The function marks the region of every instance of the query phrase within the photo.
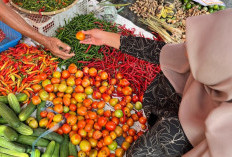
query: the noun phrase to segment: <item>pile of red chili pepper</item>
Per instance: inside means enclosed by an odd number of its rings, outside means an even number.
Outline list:
[[[57,58],[53,58],[49,55],[43,50],[41,50],[37,47],[29,46],[25,44],[20,44],[15,47],[16,48],[11,48],[8,50],[1,53],[0,56],[1,60],[0,61],[0,95],[7,95],[7,93],[11,92],[16,93],[23,92],[30,96],[31,95],[33,95],[33,91],[30,87],[34,84],[38,83],[40,81],[38,77],[39,74],[43,72],[47,74],[47,75],[51,75],[53,71],[55,71],[58,65],[57,61]]]
[[[6,36],[4,32],[0,29],[0,42],[2,42],[4,40]]]

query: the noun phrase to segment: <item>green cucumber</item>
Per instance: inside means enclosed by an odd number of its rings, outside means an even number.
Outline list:
[[[34,153],[34,157],[40,157],[41,153],[39,149],[35,149]]]
[[[46,107],[46,103],[47,102],[43,101],[38,105],[37,104],[36,118],[39,122],[42,118],[40,115],[40,112]]]
[[[55,141],[51,141],[48,145],[46,149],[44,155],[43,153],[42,157],[51,157],[53,155],[55,148],[56,142]]]
[[[15,156],[4,154],[5,153],[0,153],[0,157],[13,157]]]
[[[0,136],[2,136],[8,140],[9,141],[16,141],[18,138],[18,133],[17,135],[16,131],[9,127],[4,125],[0,125]]]
[[[28,96],[24,93],[18,93],[20,94],[16,94],[17,99],[19,102],[23,102],[27,100]],[[0,102],[7,104],[10,103],[8,101],[8,97],[6,96],[0,96]]]
[[[78,156],[77,153],[78,155],[77,147],[70,142],[69,143],[69,156],[79,157]]]
[[[59,157],[60,144],[58,143],[56,143],[54,152],[53,153],[52,157]]]
[[[67,134],[64,135],[64,140],[62,144],[61,143],[60,152],[60,157],[68,157],[69,149],[68,151],[69,147],[68,145],[69,143],[69,138]]]
[[[33,133],[33,132],[32,128],[31,128],[23,123],[21,122],[19,127],[14,128],[16,127],[13,128],[18,132],[23,135],[32,135]]]
[[[7,124],[7,121],[3,118],[1,116],[0,120],[0,124]]]
[[[7,148],[1,148],[0,146],[0,153],[5,153],[3,154],[11,155],[17,157],[29,157],[29,155],[25,153],[18,152],[13,150],[5,149]]]
[[[11,94],[8,94],[7,98],[8,98],[9,105],[15,112],[15,113],[19,114],[21,109],[19,102],[17,99],[17,98],[13,93],[9,93]]]
[[[20,121],[14,112],[15,111],[13,111],[5,104],[0,102],[0,114],[8,123],[8,124],[14,128],[18,128],[16,127],[20,126],[21,121],[20,123]]]
[[[42,137],[49,140],[54,140],[55,142],[62,143],[63,141],[63,136],[57,133],[53,132],[50,133]],[[47,131],[46,129],[38,128],[37,129],[33,129],[33,133],[32,136],[34,136],[38,137],[43,134],[43,133]]]
[[[24,144],[32,146],[32,145],[37,138],[38,137],[23,135],[19,135],[18,139],[17,140],[18,143]],[[35,146],[46,147],[48,146],[49,142],[48,140],[41,138],[40,138],[36,144]]]
[[[0,147],[6,148],[12,150],[23,153],[26,152],[26,148],[15,143],[8,141],[2,137],[0,137]]]
[[[19,115],[19,119],[20,121],[24,121],[27,120],[36,109],[36,104],[35,106],[32,102],[26,106],[20,113]]]

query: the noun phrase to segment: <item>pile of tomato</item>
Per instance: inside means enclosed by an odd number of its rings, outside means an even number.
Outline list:
[[[66,121],[56,132],[60,134],[69,134],[70,140],[74,145],[78,145],[80,148],[79,154],[85,156],[89,156],[94,154],[100,157],[107,156],[123,156],[125,152],[130,146],[147,129],[146,124],[146,119],[143,115],[142,110],[142,104],[138,97],[134,94],[129,81],[123,78],[122,74],[118,73],[115,78],[111,77],[108,73],[103,70],[97,70],[93,68],[84,67],[82,71],[78,69],[75,64],[71,64],[68,69],[61,72],[57,71],[50,77],[43,73],[40,76],[41,84],[37,84],[32,87],[34,91],[38,93],[38,95],[32,98],[32,102],[36,105],[43,101],[49,100],[54,103],[54,107],[49,108],[56,113],[45,110],[40,113],[42,118],[39,122],[39,127],[46,128],[51,128],[62,121],[65,117]],[[122,143],[116,141],[119,137],[124,140]]]

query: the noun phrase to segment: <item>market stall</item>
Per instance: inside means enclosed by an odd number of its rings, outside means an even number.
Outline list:
[[[125,35],[139,36],[149,38],[153,40],[163,40],[168,43],[177,43],[185,40],[185,28],[183,22],[187,16],[191,16],[210,13],[225,8],[222,6],[214,5],[201,10],[195,2],[168,2],[168,6],[163,3],[155,3],[150,13],[146,10],[142,12],[138,11],[141,1],[127,2],[123,1],[116,5],[112,3],[82,0],[78,1],[71,0],[66,2],[56,0],[52,3],[35,2],[11,0],[9,5],[40,33],[50,36],[54,36],[71,47],[71,51],[75,53],[74,57],[64,60],[53,55],[47,49],[25,37],[21,39],[22,35],[0,21],[0,141],[0,156],[35,157],[83,157],[87,156],[94,157],[116,156],[120,157],[124,156],[129,148],[148,128],[148,123],[143,108],[143,95],[149,85],[160,71],[160,66],[123,53],[116,49],[106,46],[84,45],[79,42],[86,37],[81,31],[96,28]],[[183,25],[169,25],[178,23],[178,17]],[[183,6],[187,7],[187,10],[183,10]],[[194,9],[198,9],[195,15]],[[179,15],[182,10],[183,16]]]

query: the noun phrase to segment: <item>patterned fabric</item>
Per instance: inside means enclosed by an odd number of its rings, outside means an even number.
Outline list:
[[[144,98],[143,103],[144,111],[148,119],[149,119],[151,113],[155,114],[158,118],[154,126],[153,126],[136,141],[132,145],[127,152],[127,157],[176,157],[180,156],[190,150],[192,146],[189,142],[185,134],[179,121],[178,116],[179,105],[181,101],[181,97],[177,94],[165,75],[161,71],[156,77],[152,83],[149,86],[144,94]],[[160,49],[166,44],[163,42],[150,40],[139,37],[127,36],[129,37],[121,36],[121,46],[120,48],[123,53],[126,53],[144,60],[154,63],[159,64]]]

